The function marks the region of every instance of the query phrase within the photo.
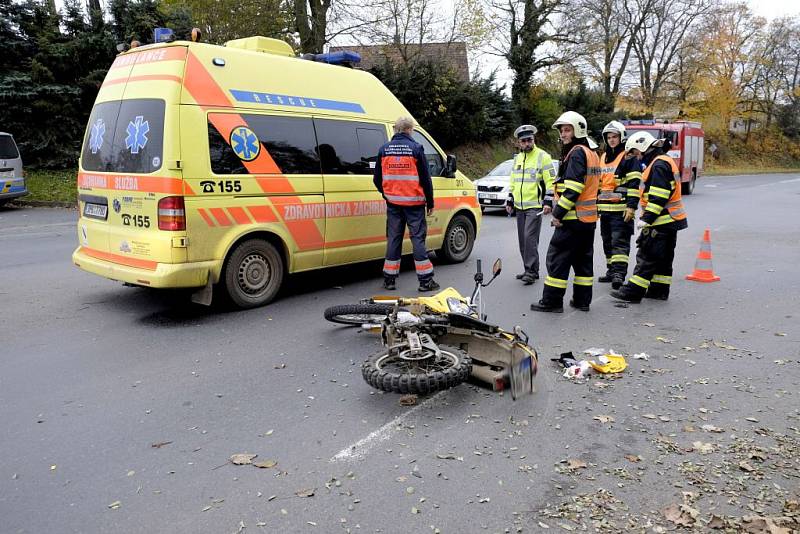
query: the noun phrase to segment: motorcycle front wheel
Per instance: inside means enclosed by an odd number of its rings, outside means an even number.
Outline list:
[[[408,348],[391,352],[386,348],[369,358],[362,366],[362,376],[370,386],[384,391],[405,394],[425,394],[451,388],[467,380],[471,373],[472,364],[470,358],[461,350],[451,346],[439,345],[440,355],[436,356],[432,353],[427,357],[411,357]]]
[[[393,306],[388,304],[348,304],[344,305],[331,306],[324,311],[324,316],[326,320],[336,323],[350,325],[375,324],[379,324],[385,317],[391,313]]]

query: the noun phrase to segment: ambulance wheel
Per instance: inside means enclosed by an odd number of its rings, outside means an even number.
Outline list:
[[[437,251],[437,256],[442,258],[448,263],[459,263],[465,261],[469,256],[474,245],[475,235],[475,229],[473,224],[464,214],[458,214],[450,222],[445,233],[442,248]]]
[[[471,359],[460,349],[444,345],[439,345],[440,354],[437,358],[433,353],[427,357],[411,356],[407,347],[391,353],[386,348],[366,360],[362,366],[362,376],[370,386],[384,391],[405,394],[426,394],[455,387],[468,379],[472,369]]]
[[[240,308],[251,308],[265,305],[273,300],[281,287],[284,275],[284,263],[280,252],[270,243],[261,239],[252,239],[240,243],[230,255],[225,265],[224,281],[227,294],[233,304]]]

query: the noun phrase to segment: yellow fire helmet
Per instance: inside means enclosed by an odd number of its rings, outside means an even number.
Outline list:
[[[605,374],[614,373],[620,373],[627,368],[627,362],[623,356],[614,354],[606,354],[597,359],[601,361],[600,364],[590,359],[589,363],[595,371]],[[605,359],[608,363],[602,363]]]

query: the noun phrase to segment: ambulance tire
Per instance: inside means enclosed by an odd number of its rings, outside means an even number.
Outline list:
[[[285,270],[284,262],[281,253],[270,243],[261,239],[250,239],[239,244],[230,255],[225,265],[223,280],[228,297],[236,307],[244,309],[265,305],[273,300],[281,287],[283,281]]]
[[[444,237],[442,248],[437,251],[437,257],[442,259],[447,263],[460,263],[466,260],[471,253],[475,239],[475,228],[472,222],[463,214],[454,216],[448,225]]]
[[[324,314],[325,319],[335,323],[355,326],[359,326],[363,324],[380,324],[382,320],[392,312],[394,306],[389,304],[348,304],[332,306],[325,309]]]
[[[460,349],[445,345],[439,345],[441,355],[438,362],[434,362],[427,360],[417,360],[419,367],[413,372],[402,372],[410,370],[409,360],[404,359],[401,354],[390,355],[386,348],[366,360],[362,366],[362,376],[369,385],[383,391],[404,394],[425,394],[452,388],[464,382],[470,377],[472,369],[471,359]],[[426,363],[432,363],[426,367]]]

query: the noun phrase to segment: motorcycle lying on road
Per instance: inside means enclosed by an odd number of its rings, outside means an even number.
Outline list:
[[[380,333],[384,348],[367,359],[362,366],[362,377],[373,387],[387,392],[423,394],[451,388],[471,378],[486,384],[496,391],[510,389],[513,399],[533,392],[533,379],[536,375],[538,363],[537,353],[529,344],[529,337],[516,325],[511,333],[486,321],[481,290],[490,284],[502,271],[501,259],[496,259],[491,279],[485,283],[479,259],[474,277],[475,288],[468,299],[451,286],[430,297],[375,296],[355,304],[333,306],[325,309],[324,317],[331,322],[362,327],[366,330]]]

